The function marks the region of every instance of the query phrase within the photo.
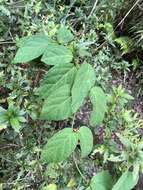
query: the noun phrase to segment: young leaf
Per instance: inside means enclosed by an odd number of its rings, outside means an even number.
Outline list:
[[[65,85],[63,86],[62,86],[55,91],[50,94],[44,102],[44,104],[42,108],[41,115],[41,119],[50,120],[62,120],[66,119],[72,115],[71,102],[70,90],[70,86],[69,85]]]
[[[119,190],[123,189],[126,190],[130,190],[136,185],[138,180],[138,175],[136,179],[134,179],[133,174],[132,172],[128,171],[126,171],[126,172],[122,174],[122,175],[117,182],[113,187],[112,190]]]
[[[107,109],[106,102],[106,96],[103,91],[100,87],[93,87],[90,92],[90,99],[93,105],[93,111],[91,113],[90,120],[90,124],[93,126],[101,124],[104,118],[105,113]]]
[[[84,100],[88,94],[88,93],[93,86],[95,82],[95,73],[93,67],[89,64],[82,64],[78,71],[77,72],[73,86],[72,91],[72,109],[74,114],[80,107],[83,103]]]
[[[64,44],[65,44],[73,40],[74,37],[70,30],[68,30],[65,26],[61,26],[59,30],[58,31],[57,38],[59,43]]]
[[[42,57],[41,61],[42,61],[47,64],[50,65],[55,65],[59,64],[60,66],[60,64],[69,63],[72,61],[73,57],[71,50],[66,48],[66,47],[59,45],[52,45],[48,46]]]
[[[71,86],[73,84],[77,68],[72,64],[60,64],[62,65],[57,65],[53,67],[53,68],[48,71],[41,83],[41,85],[39,89],[38,89],[40,97],[43,98],[47,97],[50,93],[56,90],[63,85],[68,84]]]
[[[92,150],[93,146],[93,136],[91,131],[88,127],[82,126],[84,127],[80,127],[79,132],[79,138],[80,142],[81,152],[82,157],[86,157]]]
[[[19,132],[21,127],[19,122],[18,118],[11,118],[10,121],[10,123],[13,129],[17,132]]]
[[[65,128],[53,136],[47,143],[44,147],[42,151],[42,153],[41,157],[43,161],[47,163],[54,162],[58,162],[66,160],[71,154],[75,149],[77,145],[78,139],[77,133],[73,132],[74,131],[70,128]]]
[[[110,175],[108,171],[104,171],[97,173],[91,180],[90,186],[85,190],[111,190],[113,182],[112,180],[112,176]]]
[[[32,36],[28,37],[25,37],[21,39],[18,43],[19,48],[20,47],[16,54],[15,58],[14,59],[14,63],[25,63],[30,61],[36,58],[37,58],[43,54],[48,46],[52,44],[53,44],[53,42],[48,36],[39,34],[37,35]]]

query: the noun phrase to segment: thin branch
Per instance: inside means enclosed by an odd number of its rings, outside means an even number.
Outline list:
[[[9,41],[0,41],[0,44],[15,44],[17,42]]]
[[[137,0],[134,4],[126,14],[124,17],[118,24],[115,28],[114,31],[108,36],[111,37],[114,33],[114,32],[118,27],[119,26],[121,25],[131,12],[135,7],[135,5],[136,7],[141,0]],[[100,46],[95,49],[95,52],[102,47],[107,43],[106,39],[101,45],[100,43]]]
[[[138,3],[142,0],[137,0],[135,3],[126,14],[123,19],[119,22],[115,29],[123,23],[126,18],[131,12],[135,7],[137,4],[138,6]]]
[[[92,15],[93,13],[96,8],[98,1],[99,0],[95,0],[95,2],[91,11],[88,17],[88,20]]]
[[[74,152],[73,154],[73,160],[75,164],[77,170],[80,175],[85,182],[87,182],[87,180],[85,176],[83,174],[78,166],[76,159],[74,155]]]

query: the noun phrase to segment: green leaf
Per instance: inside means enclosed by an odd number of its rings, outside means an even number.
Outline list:
[[[13,62],[16,63],[25,63],[37,58],[43,54],[47,48],[48,47],[52,44],[53,44],[53,42],[49,37],[45,35],[38,34],[36,35],[22,38],[18,43],[19,48],[20,47],[17,52]]]
[[[103,91],[100,87],[93,87],[90,92],[90,98],[91,102],[93,105],[93,111],[91,113],[90,120],[90,124],[93,126],[101,124],[104,118],[105,112],[107,111],[106,100],[106,96]]]
[[[123,189],[126,190],[130,190],[137,184],[138,178],[138,176],[135,180],[133,177],[133,173],[129,171],[126,171],[126,172],[122,174],[122,175],[117,182],[113,187],[112,190],[119,190]]]
[[[42,57],[41,61],[42,61],[47,64],[50,65],[55,65],[59,64],[60,66],[60,64],[69,63],[72,61],[73,57],[71,50],[66,48],[66,47],[59,45],[52,45],[48,46]]]
[[[95,82],[95,75],[94,68],[89,64],[82,64],[78,71],[77,72],[73,86],[72,91],[72,109],[74,114],[80,107],[83,103],[90,90],[93,86]]]
[[[42,151],[42,153],[41,157],[43,161],[47,163],[54,162],[58,162],[66,160],[71,154],[75,149],[77,145],[78,140],[78,136],[77,133],[73,132],[74,131],[70,128],[65,128],[56,134],[50,139],[49,139],[47,143],[44,147]]]
[[[21,127],[18,119],[16,118],[11,118],[10,121],[10,123],[13,129],[17,132],[19,132]]]
[[[70,90],[70,86],[69,85],[65,85],[63,86],[62,86],[55,91],[50,94],[44,102],[44,104],[42,108],[41,115],[41,119],[50,120],[62,120],[66,119],[72,115],[71,102]]]
[[[88,190],[111,190],[112,185],[113,181],[112,183],[112,177],[109,173],[108,171],[104,171],[100,172],[94,176],[91,180],[90,186],[86,189]]]
[[[73,40],[74,38],[74,37],[70,30],[68,30],[65,26],[61,26],[59,30],[58,31],[57,38],[59,43],[64,44],[65,44]]]
[[[79,138],[80,142],[81,152],[82,157],[84,157],[88,156],[88,154],[92,151],[93,145],[93,136],[91,131],[88,127],[82,126],[84,127],[80,127],[79,132]]]
[[[41,85],[39,89],[38,89],[40,97],[43,98],[47,97],[50,93],[56,90],[60,87],[66,84],[69,84],[71,87],[72,85],[73,84],[77,68],[72,64],[60,64],[62,65],[57,65],[53,67],[53,68],[48,71],[41,83]]]

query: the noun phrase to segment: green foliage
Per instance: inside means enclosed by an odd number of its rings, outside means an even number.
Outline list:
[[[92,133],[90,129],[86,127],[80,127],[79,132],[79,138],[81,151],[81,155],[82,157],[86,157],[92,150],[93,146],[93,137]]]
[[[14,63],[25,63],[37,58],[43,54],[51,43],[52,45],[53,43],[49,38],[48,36],[44,35],[33,35],[35,36],[26,37],[22,38],[18,43],[19,48],[20,47],[14,59]]]
[[[134,179],[133,177],[133,173],[128,171],[126,171],[126,172],[122,174],[122,175],[117,182],[113,187],[112,190],[121,190],[119,189],[124,188],[126,190],[130,190],[137,184],[138,178]]]
[[[50,45],[52,46],[48,46],[45,51],[43,57],[42,55],[41,61],[42,61],[47,64],[50,65],[55,65],[62,64],[66,63],[64,64],[71,62],[73,58],[72,52],[70,50],[63,46],[59,45]]]
[[[81,127],[77,132],[70,128],[66,128],[57,133],[50,139],[49,139],[47,143],[44,147],[42,151],[41,159],[45,162],[49,163],[50,162],[58,162],[66,160],[71,154],[75,149],[78,143],[78,141],[80,142],[81,152],[82,157],[84,157],[88,155],[91,151],[93,146],[93,138],[92,133],[89,128],[85,127]],[[51,153],[52,151],[52,155]]]
[[[45,74],[44,78],[41,82],[40,88],[38,89],[39,95],[42,98],[46,98],[50,93],[55,91],[60,87],[67,84],[71,87],[74,81],[75,75],[77,70],[75,66],[72,64],[60,64],[62,65],[57,65],[52,68]]]
[[[74,39],[74,37],[70,30],[68,30],[65,26],[61,26],[59,30],[58,31],[57,38],[58,42],[62,44],[66,44]]]
[[[37,58],[42,55],[41,61],[42,61],[47,64],[50,65],[62,64],[71,62],[73,57],[71,51],[65,47],[57,44],[57,43],[51,40],[48,36],[39,34],[36,35],[22,38],[18,43],[19,48],[20,47],[15,57],[13,62],[15,63],[19,63],[21,62],[25,63]]]
[[[95,81],[95,74],[94,70],[91,65],[88,64],[85,64],[81,65],[81,66],[77,72],[74,83],[72,89],[72,108],[74,114],[80,107],[83,103],[90,90],[94,85]]]
[[[66,84],[58,88],[49,95],[44,102],[42,109],[40,118],[42,119],[51,120],[62,120],[66,119],[72,115],[71,101],[70,90],[70,85]]]
[[[0,130],[4,129],[8,126],[11,126],[14,130],[15,132],[19,132],[22,126],[20,125],[25,122],[26,122],[26,120],[24,116],[25,112],[24,114],[24,111],[20,110],[20,109],[13,105],[9,105],[8,109],[6,111],[4,108],[0,107]]]
[[[52,137],[44,147],[41,156],[43,161],[48,163],[51,162],[58,162],[66,160],[69,157],[76,147],[78,140],[77,132],[76,134],[71,128],[67,128],[62,130],[61,131]]]
[[[102,171],[98,173],[91,179],[91,181],[90,186],[86,189],[88,190],[92,190],[92,189],[96,190],[100,189],[101,190],[111,190],[112,185],[113,181],[112,177],[111,176],[108,171]]]
[[[100,87],[93,87],[90,92],[90,98],[93,105],[93,111],[91,112],[90,121],[91,125],[93,126],[100,125],[102,122],[104,118],[105,112],[107,111],[107,107],[106,102],[107,104],[106,98],[107,100],[106,96],[103,91]]]
[[[103,190],[120,189],[141,189],[139,174],[143,174],[142,128],[143,124],[142,115],[142,52],[143,48],[142,41],[142,5],[141,1],[130,11],[134,1],[105,0],[96,2],[85,0],[68,1],[64,0],[48,1],[10,1],[0,0],[0,7],[0,77],[0,140],[1,180],[0,189],[53,189],[63,190],[76,189],[81,190],[86,189],[90,190],[99,189]],[[16,43],[19,48],[15,57]],[[122,19],[122,24],[118,24]],[[32,60],[32,64],[27,63]],[[22,64],[12,64],[13,62]],[[128,16],[123,18],[129,12]]]

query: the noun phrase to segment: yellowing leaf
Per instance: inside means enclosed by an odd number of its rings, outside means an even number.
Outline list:
[[[67,185],[68,188],[73,188],[76,184],[75,180],[74,180],[72,177]]]

